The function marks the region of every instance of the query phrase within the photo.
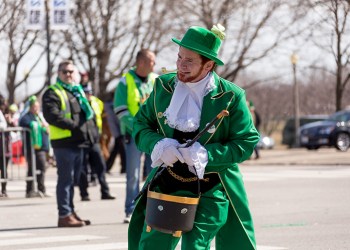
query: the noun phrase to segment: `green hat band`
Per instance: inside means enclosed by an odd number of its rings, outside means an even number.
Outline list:
[[[221,40],[212,32],[206,29],[201,27],[194,26],[189,28],[180,42],[177,38],[172,38],[172,41],[178,44],[183,47],[196,52],[199,54],[204,56],[214,61],[219,65],[225,65],[218,57],[217,59],[218,54],[221,44]]]

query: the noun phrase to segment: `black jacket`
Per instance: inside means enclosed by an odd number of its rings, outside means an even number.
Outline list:
[[[72,131],[72,136],[68,138],[61,139],[55,140],[51,140],[51,144],[53,148],[58,148],[77,147],[82,148],[90,147],[94,143],[96,143],[96,138],[98,138],[98,132],[95,125],[95,119],[86,120],[86,116],[84,112],[81,108],[79,104],[78,100],[73,94],[66,90],[67,95],[69,100],[72,119],[65,118],[61,111],[61,101],[59,97],[52,89],[47,89],[44,94],[42,98],[42,109],[44,117],[49,124],[64,129],[68,129]]]

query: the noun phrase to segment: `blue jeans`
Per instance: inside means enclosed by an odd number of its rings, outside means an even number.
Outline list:
[[[146,179],[150,172],[151,172],[152,168],[151,166],[152,162],[151,156],[149,154],[145,154],[144,162],[143,173],[143,178]]]
[[[58,176],[56,190],[57,208],[58,206],[59,217],[66,217],[74,212],[74,206],[73,202],[74,194],[74,185],[79,183],[80,175],[83,163],[84,149],[82,148],[54,148],[54,154],[56,158],[57,166],[57,172]]]
[[[140,168],[141,158],[142,152],[137,149],[135,142],[131,137],[129,141],[126,145],[126,192],[125,211],[126,215],[128,215],[132,213],[136,204],[132,201],[136,198],[140,190],[139,186],[140,178]]]

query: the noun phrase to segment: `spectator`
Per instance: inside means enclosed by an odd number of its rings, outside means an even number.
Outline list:
[[[82,220],[76,213],[74,209],[74,184],[78,185],[83,164],[84,155],[84,151],[93,145],[94,133],[97,133],[94,122],[94,113],[83,91],[82,86],[78,83],[74,82],[74,75],[76,69],[72,61],[68,60],[61,62],[58,66],[58,73],[57,82],[53,85],[49,86],[45,92],[42,99],[42,104],[44,117],[50,126],[50,140],[53,148],[57,166],[57,172],[58,176],[56,189],[56,193],[58,212],[58,227],[80,227],[91,224],[89,220]]]
[[[105,178],[106,168],[105,162],[103,158],[99,142],[99,136],[102,132],[102,126],[103,102],[99,99],[93,95],[91,85],[85,85],[83,89],[90,104],[95,114],[95,123],[94,125],[97,132],[95,135],[94,142],[91,147],[84,149],[84,160],[82,172],[79,185],[80,189],[80,193],[82,201],[91,201],[88,192],[88,167],[93,168],[101,187],[101,200],[112,200],[116,198],[110,194],[108,185]]]
[[[123,135],[121,134],[120,127],[120,122],[117,117],[114,113],[113,108],[113,97],[106,101],[105,103],[105,108],[106,116],[108,123],[108,125],[110,132],[114,139],[112,150],[111,150],[108,158],[106,162],[107,170],[109,174],[114,164],[117,155],[121,156],[120,157],[121,168],[120,173],[125,173],[126,171],[126,153],[124,139]]]
[[[84,87],[88,86],[90,83],[89,72],[81,72],[80,75],[80,84]]]
[[[18,126],[19,116],[20,116],[19,113],[17,104],[14,103],[10,105],[8,109],[9,110],[9,114],[11,118],[11,122],[13,126],[13,127],[17,127]]]
[[[3,131],[8,127],[8,122],[5,116],[5,112],[7,108],[7,103],[5,98],[0,94],[0,171],[1,189],[0,198],[4,198],[8,197],[7,190],[7,168],[10,158],[10,134],[11,133]]]
[[[141,150],[151,154],[153,167],[166,167],[152,187],[159,192],[179,196],[198,196],[198,177],[200,181],[200,197],[192,230],[183,234],[181,240],[181,249],[208,249],[215,236],[217,248],[229,250],[233,249],[248,250],[256,249],[253,225],[242,177],[237,164],[250,157],[254,147],[259,139],[259,135],[254,126],[246,102],[245,93],[243,89],[217,75],[214,71],[216,64],[224,65],[218,57],[221,41],[225,36],[224,27],[218,25],[209,30],[205,28],[194,26],[189,28],[181,40],[173,38],[174,42],[180,46],[177,59],[177,73],[165,74],[157,78],[153,91],[145,104],[141,106],[134,119],[133,134],[137,147]],[[129,227],[128,244],[129,250],[144,249],[159,249],[159,246],[167,246],[167,249],[175,249],[180,238],[159,231],[153,228],[149,231],[145,224],[145,214],[146,200],[142,196],[138,201],[131,219]],[[221,118],[190,147],[184,147],[183,143],[192,139],[222,110],[228,110],[229,116]],[[152,171],[148,178],[149,182],[159,168]]]
[[[35,159],[37,187],[39,192],[34,192],[34,184],[33,180],[28,180],[26,188],[26,198],[43,197],[51,197],[51,195],[46,192],[45,181],[45,176],[47,159],[47,155],[49,151],[49,128],[47,123],[41,115],[40,110],[40,105],[36,97],[37,96],[31,96],[28,101],[29,103],[29,111],[20,118],[19,125],[23,127],[30,129],[30,132],[26,132],[26,154],[28,166],[28,170],[27,174],[28,178],[33,176],[33,161]],[[34,159],[33,158],[32,152],[34,152]]]
[[[88,165],[87,168],[88,168],[86,172],[85,171],[86,164],[84,166],[82,174],[85,175],[85,172],[88,182],[86,185],[89,183],[95,186],[97,185],[97,181],[96,178],[97,178],[95,169],[94,165]],[[87,72],[81,72],[79,73],[80,77],[80,84],[81,84],[83,88],[88,86],[90,83],[89,72],[85,71]],[[86,200],[89,200],[88,196],[86,196]],[[76,74],[77,78],[78,80],[78,74]],[[85,179],[85,177],[82,178]],[[86,189],[87,191],[87,186]],[[80,191],[82,191],[81,189]]]
[[[125,139],[126,147],[126,176],[127,180],[126,191],[125,212],[126,216],[123,222],[128,224],[135,205],[133,201],[139,192],[140,172],[140,164],[142,153],[138,150],[132,137],[131,138],[132,130],[133,118],[139,109],[140,105],[144,103],[152,91],[154,81],[157,75],[153,73],[155,62],[155,54],[151,51],[147,49],[142,49],[137,53],[136,60],[136,66],[130,69],[121,79],[115,91],[114,100],[114,111],[120,122],[121,132]],[[149,158],[149,155],[144,156]]]
[[[106,111],[106,104],[105,102],[103,103],[104,109],[102,116],[102,133],[100,136],[100,144],[102,155],[106,162],[110,155],[110,144],[112,139],[112,135],[110,130],[109,128],[107,116]]]
[[[256,110],[254,105],[252,101],[249,101],[248,104],[252,117],[255,127],[259,133],[260,122],[261,124],[261,119],[259,114]],[[260,157],[259,148],[257,144],[254,148],[255,158],[255,159],[259,159]]]

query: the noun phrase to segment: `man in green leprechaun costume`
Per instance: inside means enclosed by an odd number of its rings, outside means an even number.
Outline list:
[[[146,182],[146,187],[157,172],[166,167],[160,176],[152,182],[152,188],[158,192],[179,196],[196,196],[198,177],[200,181],[200,197],[192,230],[188,232],[183,233],[181,238],[150,228],[145,221],[146,201],[146,194],[142,194],[138,200],[129,227],[128,247],[132,250],[141,249],[145,250],[166,249],[174,249],[181,239],[181,249],[210,249],[211,240],[215,237],[216,250],[255,250],[256,246],[252,219],[248,206],[248,202],[242,178],[238,164],[249,158],[259,139],[259,135],[253,124],[251,115],[246,103],[245,92],[241,88],[217,75],[214,71],[215,66],[224,64],[218,57],[221,41],[225,38],[224,27],[215,24],[211,30],[195,26],[188,29],[181,41],[175,38],[171,40],[180,46],[177,61],[177,73],[165,74],[156,79],[153,91],[149,98],[141,107],[134,120],[133,136],[139,149],[151,155],[153,169]],[[227,110],[230,114],[221,118],[201,135],[199,139],[189,147],[185,147],[185,142],[192,139],[223,110]]]

